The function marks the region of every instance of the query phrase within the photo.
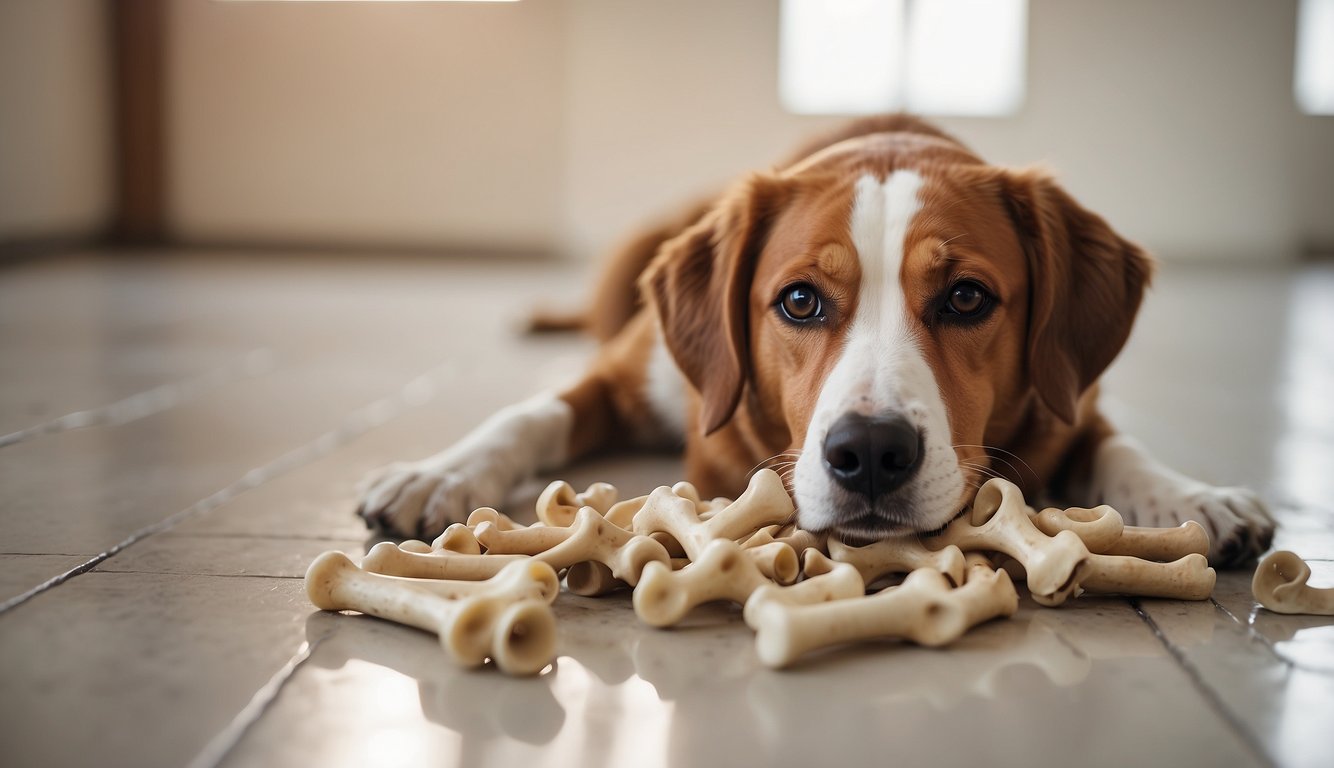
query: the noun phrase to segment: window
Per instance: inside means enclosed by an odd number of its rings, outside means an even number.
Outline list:
[[[1314,115],[1334,115],[1334,0],[1301,0],[1298,9],[1294,89],[1296,101],[1303,112]]]
[[[932,115],[1003,115],[1015,112],[1023,102],[1027,11],[1027,0],[783,0],[780,25],[780,99],[787,110],[804,114],[861,114],[901,109]]]

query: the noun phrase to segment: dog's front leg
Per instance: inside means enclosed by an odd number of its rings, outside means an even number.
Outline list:
[[[449,449],[420,461],[393,463],[368,478],[358,512],[370,525],[404,537],[434,537],[452,522],[463,521],[475,507],[500,504],[514,487],[541,471],[561,467],[567,460],[570,437],[577,416],[571,404],[551,393],[546,393],[498,411]]]
[[[1226,566],[1245,562],[1267,549],[1272,539],[1275,523],[1261,500],[1249,489],[1234,487],[1216,487],[1181,474],[1153,458],[1142,445],[1127,436],[1114,434],[1102,440],[1095,452],[1086,504],[1109,504],[1121,513],[1127,524],[1157,527],[1175,527],[1188,520],[1199,521],[1211,536],[1209,559],[1212,564]]]
[[[516,486],[544,471],[558,469],[583,456],[620,443],[645,445],[676,441],[684,406],[678,398],[654,396],[655,391],[683,386],[675,369],[662,373],[653,353],[658,350],[656,325],[642,315],[605,346],[583,380],[559,394],[540,395],[497,412],[451,448],[424,460],[392,464],[369,477],[358,512],[369,524],[400,536],[426,538],[437,536],[450,523],[463,521],[478,506],[502,504]]]

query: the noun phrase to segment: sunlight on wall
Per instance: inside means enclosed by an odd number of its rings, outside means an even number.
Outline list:
[[[780,27],[780,95],[787,110],[802,114],[861,114],[902,108],[928,115],[1005,115],[1014,113],[1022,104],[1025,92],[1027,0],[847,0],[783,0]]]
[[[1334,0],[1301,0],[1298,10],[1296,54],[1294,89],[1297,102],[1304,113],[1315,115],[1334,115]]]

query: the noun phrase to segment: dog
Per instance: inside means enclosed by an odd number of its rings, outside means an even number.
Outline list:
[[[480,505],[500,503],[518,483],[593,453],[630,445],[683,448],[687,477],[704,495],[737,495],[757,466],[778,468],[795,500],[800,528],[835,533],[850,543],[938,530],[959,514],[983,481],[998,475],[1018,484],[1028,498],[1049,498],[1084,506],[1110,504],[1131,524],[1165,527],[1196,519],[1210,533],[1212,564],[1236,565],[1268,548],[1275,522],[1257,496],[1245,489],[1216,487],[1185,477],[1153,459],[1139,443],[1117,432],[1097,408],[1098,379],[1125,344],[1153,270],[1152,258],[1074,200],[1045,171],[992,167],[943,130],[910,115],[858,119],[808,144],[772,171],[748,175],[719,196],[642,233],[616,253],[588,311],[571,323],[548,317],[539,326],[581,325],[602,341],[596,358],[577,385],[502,409],[449,450],[425,460],[391,465],[368,483],[358,513],[370,524],[402,536],[430,538]]]

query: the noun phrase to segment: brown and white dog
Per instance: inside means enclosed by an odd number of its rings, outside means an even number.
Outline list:
[[[1152,260],[1040,172],[991,167],[941,130],[912,117],[893,115],[862,119],[814,142],[774,172],[750,175],[717,199],[633,240],[613,261],[584,324],[604,341],[596,361],[577,386],[504,409],[437,457],[389,467],[370,483],[359,512],[369,522],[404,536],[430,537],[478,506],[498,503],[525,478],[619,443],[684,446],[687,477],[706,495],[737,495],[756,466],[780,461],[803,527],[859,540],[938,529],[958,514],[988,475],[1006,476],[1032,498],[1044,495],[1079,505],[1111,504],[1133,525],[1172,526],[1198,519],[1212,535],[1211,562],[1241,562],[1267,547],[1275,525],[1259,500],[1245,489],[1213,487],[1172,472],[1114,429],[1097,410],[1097,380],[1125,343],[1152,270]]]

